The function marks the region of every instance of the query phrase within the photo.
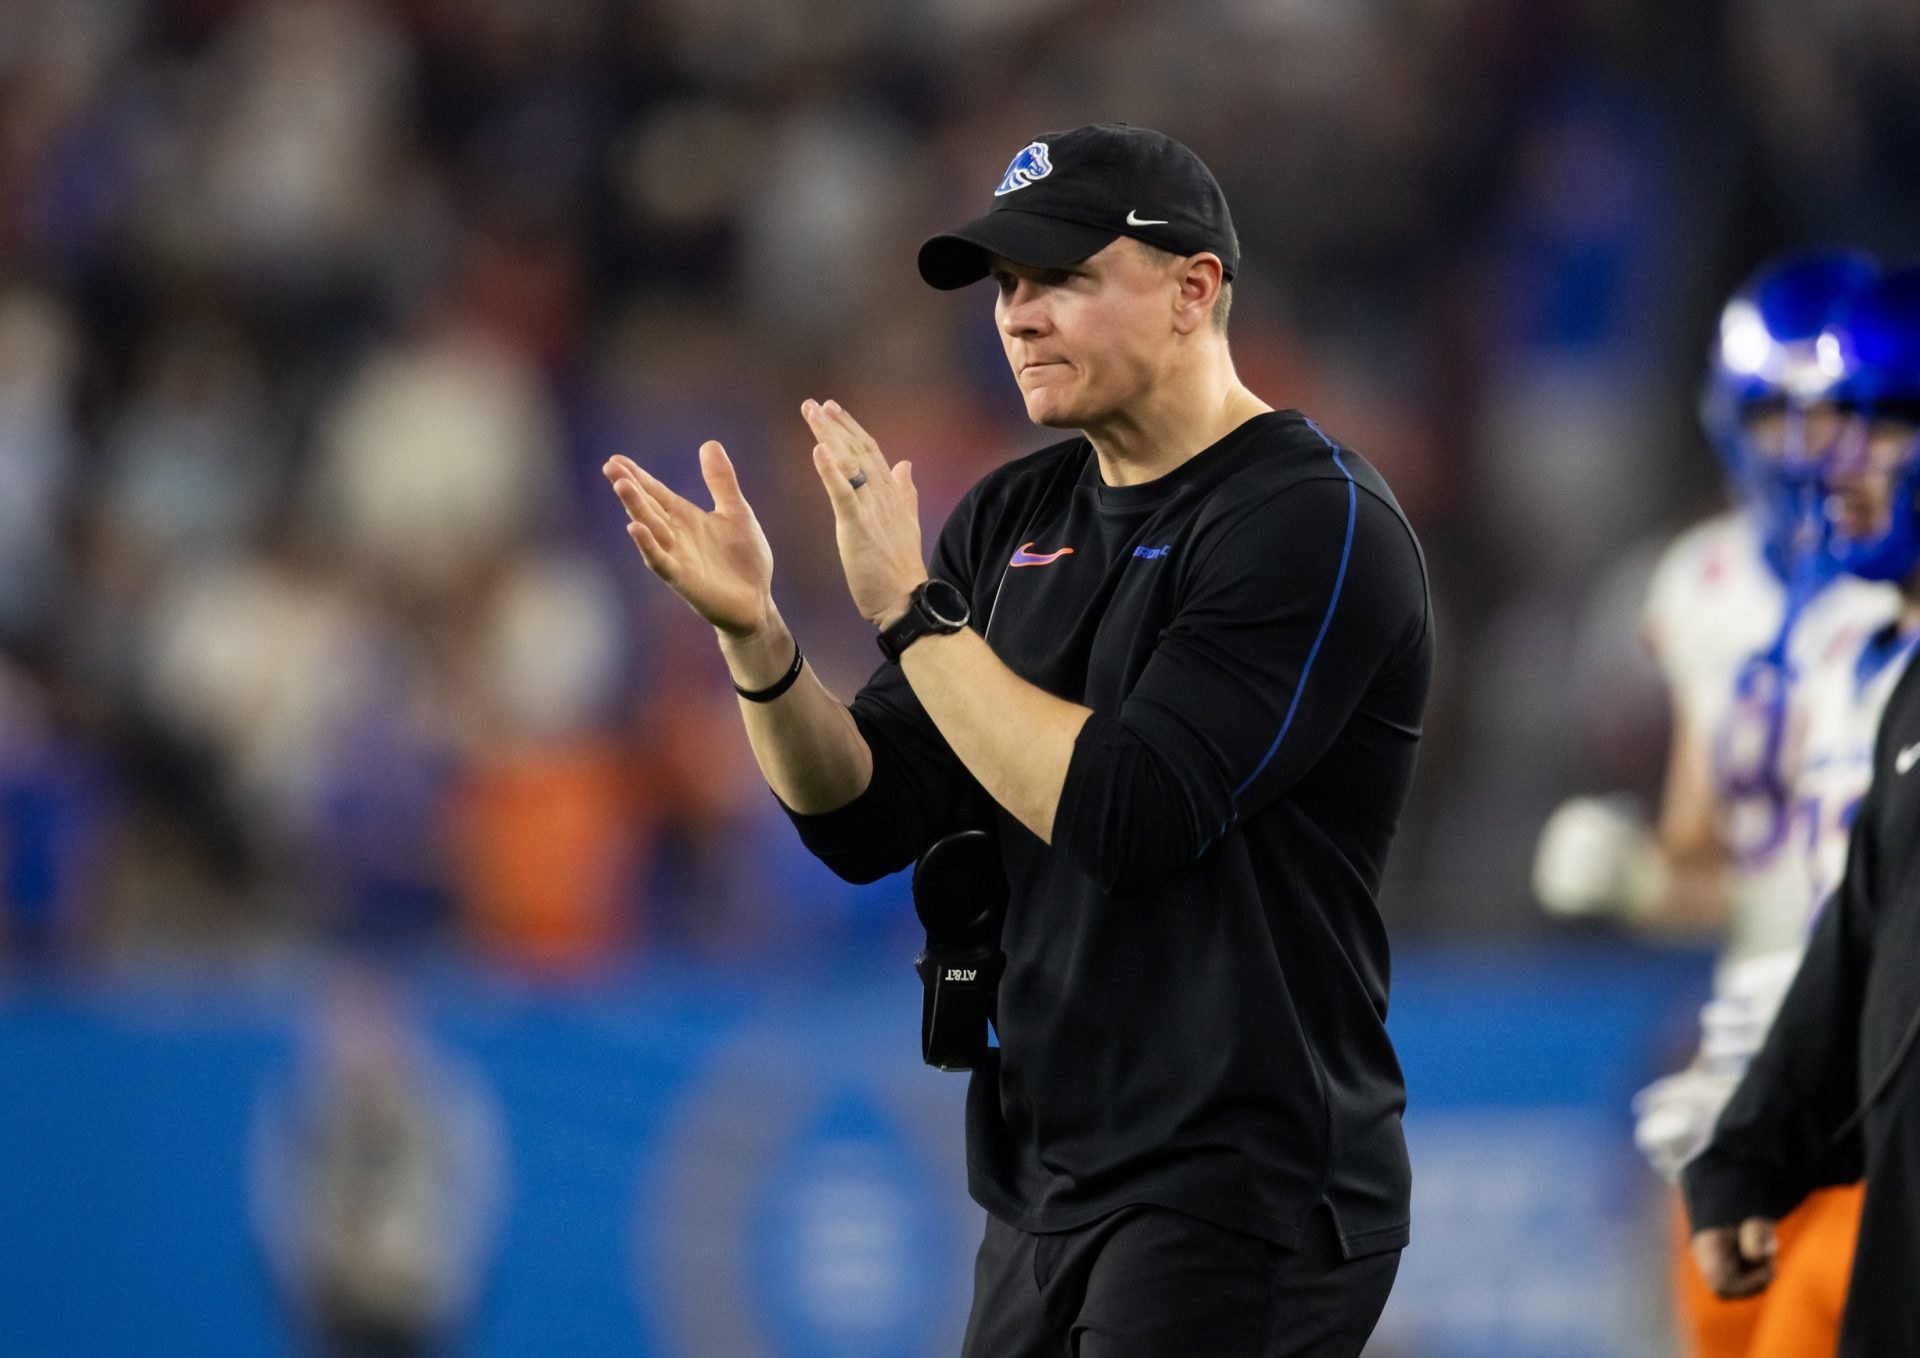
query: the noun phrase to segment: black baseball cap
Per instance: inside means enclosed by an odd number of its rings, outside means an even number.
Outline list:
[[[926,241],[919,250],[918,267],[925,281],[937,289],[956,289],[986,277],[990,253],[1035,268],[1061,267],[1087,258],[1123,234],[1182,256],[1208,251],[1220,257],[1227,281],[1236,275],[1240,256],[1224,194],[1206,165],[1185,145],[1157,131],[1112,122],[1045,134],[1019,151],[995,191],[993,208],[984,216]]]

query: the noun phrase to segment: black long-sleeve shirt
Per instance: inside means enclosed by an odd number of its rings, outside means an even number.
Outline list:
[[[1866,1178],[1862,1222],[1839,1351],[1841,1358],[1873,1358],[1920,1353],[1920,1306],[1911,1294],[1920,1270],[1920,1050],[1908,1049],[1896,1066],[1903,1039],[1920,1013],[1920,769],[1920,666],[1911,666],[1891,695],[1876,738],[1872,783],[1853,824],[1843,881],[1817,922],[1805,957],[1764,1044],[1717,1123],[1711,1143],[1683,1172],[1683,1188],[1694,1229],[1735,1224],[1751,1216],[1783,1217],[1815,1189]],[[1869,1114],[1849,1128],[1855,1110],[1870,1093],[1877,1093]]]
[[[1127,1204],[1157,1203],[1290,1245],[1315,1203],[1331,1206],[1350,1255],[1404,1245],[1410,1180],[1400,1125],[1405,1089],[1386,1030],[1389,948],[1374,898],[1411,774],[1433,657],[1424,565],[1412,531],[1378,473],[1294,410],[1258,415],[1162,479],[1109,488],[1086,439],[1063,442],[992,472],[961,501],[939,537],[930,570],[968,593],[976,626],[1008,667],[1046,691],[1093,709],[1072,753],[1049,847],[997,806],[955,757],[896,666],[882,665],[851,706],[875,759],[870,786],[844,809],[794,819],[807,846],[845,878],[864,882],[904,868],[941,835],[975,825],[995,828],[1011,888],[993,1060],[973,1074],[968,1107],[969,1187],[990,1213],[1031,1232],[1071,1229]]]

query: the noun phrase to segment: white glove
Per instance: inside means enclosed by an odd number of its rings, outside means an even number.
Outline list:
[[[1798,968],[1802,951],[1787,947],[1725,965],[1715,979],[1715,995],[1701,1010],[1702,1041],[1699,1055],[1688,1069],[1643,1088],[1634,1098],[1636,1145],[1657,1171],[1671,1181],[1677,1181],[1681,1169],[1708,1143],[1719,1115],[1762,1044]]]
[[[1707,1145],[1718,1117],[1739,1082],[1740,1073],[1705,1070],[1696,1066],[1657,1081],[1635,1095],[1632,1106],[1636,1116],[1634,1143],[1656,1171],[1669,1182],[1677,1182],[1683,1167]]]
[[[1546,912],[1559,917],[1631,917],[1647,913],[1664,894],[1665,871],[1654,835],[1635,801],[1627,797],[1576,797],[1561,804],[1549,817],[1540,834],[1533,863],[1533,889]]]

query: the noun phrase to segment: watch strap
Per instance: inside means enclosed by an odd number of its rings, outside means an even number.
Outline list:
[[[967,626],[967,610],[962,595],[961,616],[958,622],[938,617],[927,603],[926,596],[930,587],[940,584],[959,593],[957,587],[929,579],[916,586],[909,596],[907,611],[897,620],[878,634],[877,643],[888,661],[897,663],[905,649],[915,641],[928,634],[952,634]]]

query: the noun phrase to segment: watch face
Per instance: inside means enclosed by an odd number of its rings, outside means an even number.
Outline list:
[[[970,611],[966,597],[958,587],[949,582],[938,579],[929,579],[921,596],[928,611],[942,624],[957,629],[966,625],[970,617]]]

